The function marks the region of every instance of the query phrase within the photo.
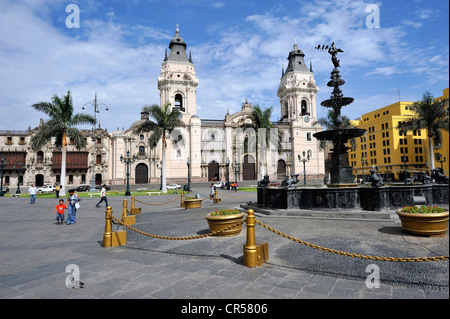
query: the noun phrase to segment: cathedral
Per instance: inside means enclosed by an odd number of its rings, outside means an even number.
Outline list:
[[[295,42],[288,56],[288,67],[282,70],[279,88],[276,93],[280,101],[281,119],[273,124],[269,134],[251,129],[243,129],[243,125],[252,123],[252,104],[246,99],[242,102],[241,110],[233,114],[226,113],[222,119],[200,119],[196,113],[196,97],[199,82],[191,54],[186,52],[187,46],[178,29],[166,50],[157,82],[161,106],[169,102],[172,108],[180,109],[183,126],[172,131],[167,141],[166,158],[166,183],[186,183],[189,175],[191,182],[234,181],[250,181],[253,186],[267,174],[271,181],[281,181],[287,176],[298,174],[301,181],[306,174],[306,179],[322,182],[325,175],[324,160],[324,151],[313,135],[323,129],[318,123],[316,108],[316,95],[319,90],[315,83],[312,67],[307,67],[304,60],[305,55]],[[160,184],[162,179],[162,149],[161,142],[153,149],[149,147],[149,133],[135,134],[134,129],[138,123],[149,119],[149,113],[142,112],[130,128],[109,132],[98,125],[94,130],[81,130],[87,146],[77,151],[72,142],[68,140],[66,164],[66,187],[72,187],[85,184],[94,185],[124,185],[127,179],[127,167],[123,160],[130,159],[128,174],[130,184]],[[23,131],[0,131],[0,157],[6,161],[4,168],[4,186],[15,187],[19,184],[24,187],[61,184],[61,150],[54,146],[54,139],[37,152],[31,149],[30,140],[39,128],[30,129]],[[304,163],[299,160],[309,160]]]
[[[168,102],[175,108],[181,110],[183,127],[175,129],[167,140],[166,173],[167,183],[176,182],[186,183],[188,174],[193,182],[246,180],[253,181],[260,180],[267,174],[271,180],[281,180],[286,176],[297,174],[302,178],[304,170],[303,163],[299,159],[308,158],[306,175],[307,179],[324,180],[324,150],[320,148],[320,143],[312,136],[323,129],[317,121],[316,102],[316,95],[319,90],[315,83],[313,70],[304,63],[305,55],[295,42],[288,56],[288,66],[282,73],[279,87],[276,93],[280,100],[281,119],[273,124],[275,128],[269,139],[273,141],[281,138],[281,149],[274,143],[251,143],[255,138],[255,131],[242,129],[242,124],[252,122],[252,104],[246,99],[242,104],[241,110],[233,114],[226,113],[223,119],[201,119],[196,114],[197,87],[200,81],[197,77],[191,53],[187,53],[187,46],[178,29],[169,44],[169,52],[166,51],[157,83],[160,94],[160,106]],[[119,158],[128,154],[136,157],[131,165],[130,182],[136,184],[159,183],[162,174],[161,143],[152,150],[148,145],[149,133],[134,134],[133,129],[139,122],[149,119],[149,114],[142,112],[139,120],[132,124],[129,129],[110,133],[109,166],[108,184],[123,184],[126,177],[126,168]]]

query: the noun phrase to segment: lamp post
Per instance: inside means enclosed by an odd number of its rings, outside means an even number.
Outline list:
[[[129,186],[129,174],[130,176],[129,169],[130,165],[135,162],[136,157],[134,154],[132,158],[130,155],[130,152],[128,151],[125,159],[121,154],[120,159],[121,163],[125,163],[126,165],[127,187],[125,194],[125,196],[130,196],[131,194]]]
[[[188,186],[188,191],[190,191],[190,166],[191,162],[190,161],[190,157],[187,157],[187,161],[188,175],[188,183],[187,188]]]
[[[301,152],[303,153],[303,159],[302,159],[300,154],[298,154],[298,158],[300,162],[303,162],[304,170],[304,185],[306,185],[306,162],[309,162],[310,157],[308,153],[307,156],[305,151]]]
[[[93,164],[92,169],[93,170],[92,175],[91,188],[95,190],[95,166],[96,162],[95,149],[96,140],[95,133],[95,123],[94,125],[93,130],[93,134],[92,138],[93,142],[93,158],[92,160]],[[95,96],[94,103],[87,103],[83,105],[82,110],[84,110],[86,105],[90,105],[94,107],[94,115],[95,121],[96,123],[96,114],[99,113],[99,106],[103,105],[104,106],[106,107],[106,111],[110,110],[109,109],[106,105],[102,103],[98,104],[97,101],[97,95],[95,92]]]
[[[239,172],[239,162],[238,164],[237,160],[236,158],[234,167],[235,179],[235,185],[237,182],[237,176]],[[235,193],[237,190],[236,185],[235,187]]]
[[[230,161],[228,157],[226,159],[226,165],[227,171],[226,169],[227,179],[227,188],[225,189],[230,190],[229,175],[229,171]]]
[[[17,187],[16,194],[20,194],[21,193],[20,188],[20,181],[21,171],[25,170],[26,169],[26,165],[24,163],[23,167],[20,161],[19,162],[17,168],[15,163],[14,165],[14,169],[17,170],[18,174],[18,183]]]
[[[368,165],[368,163],[364,158],[364,153],[361,153],[361,157],[362,169],[362,179],[363,185],[365,180],[364,167],[366,165]]]
[[[441,155],[443,154],[439,154],[439,159],[436,160],[441,164],[441,169],[443,173],[443,163],[446,162],[446,157],[444,156]]]
[[[408,160],[408,157],[404,154],[406,153],[404,153],[401,159],[405,166],[404,179],[404,183],[406,186],[407,182],[407,164],[406,164]]]
[[[159,164],[157,163],[156,165],[157,169],[160,169],[160,190],[162,190],[162,162],[161,160]]]
[[[1,156],[0,164],[1,172],[1,180],[0,193],[0,197],[2,197],[4,196],[3,189],[3,172],[4,168],[7,164],[7,159],[3,156]]]

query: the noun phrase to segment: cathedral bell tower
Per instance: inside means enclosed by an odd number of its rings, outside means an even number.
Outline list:
[[[316,95],[319,89],[316,85],[311,63],[308,69],[304,59],[305,55],[295,41],[293,47],[288,56],[288,65],[286,70],[282,69],[282,75],[277,95],[280,99],[281,113],[281,121],[289,125],[289,139],[292,148],[291,153],[291,157],[287,159],[287,163],[291,165],[291,172],[300,173],[303,168],[300,161],[300,157],[304,159],[308,158],[306,178],[316,178],[321,179],[324,175],[324,153],[320,147],[320,143],[312,136],[317,132],[322,131],[323,128],[318,124],[316,108]]]
[[[161,69],[161,73],[158,79],[158,88],[160,91],[160,105],[163,106],[167,101],[171,103],[172,108],[178,108],[183,115],[182,120],[187,121],[196,113],[196,88],[198,85],[198,80],[196,76],[194,65],[191,54],[187,55],[186,50],[187,45],[181,35],[177,25],[176,33],[170,42],[169,47],[170,52],[168,56],[166,48],[165,57]]]
[[[304,58],[305,54],[299,49],[295,40],[293,48],[288,57],[288,65],[286,70],[282,69],[282,75],[277,95],[280,99],[281,113],[281,121],[285,122],[302,121],[305,126],[312,122],[311,119],[316,119],[316,95],[319,90],[315,82],[311,63],[309,69],[305,63]]]

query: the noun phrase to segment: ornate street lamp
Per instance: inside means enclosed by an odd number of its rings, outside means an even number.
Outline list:
[[[3,172],[4,168],[7,164],[7,159],[3,156],[1,156],[0,164],[1,172],[1,180],[0,193],[0,197],[2,197],[4,196],[3,189]]]
[[[446,162],[446,157],[444,156],[441,155],[443,154],[439,154],[439,159],[436,160],[441,164],[441,169],[443,173],[443,163]]]
[[[15,163],[14,165],[14,169],[17,170],[18,174],[18,183],[17,187],[16,194],[20,194],[21,193],[20,188],[20,181],[21,171],[22,171],[26,170],[26,166],[24,163],[23,167],[20,161],[19,162],[17,168]]]
[[[229,174],[229,171],[230,161],[228,157],[226,158],[226,162],[227,172],[226,170],[227,178],[227,188],[225,189],[230,190]]]
[[[408,157],[404,154],[406,153],[404,153],[401,159],[405,166],[404,179],[404,183],[406,186],[407,182],[407,167]]]
[[[94,124],[93,130],[93,134],[92,138],[93,144],[93,162],[92,171],[93,169],[92,175],[91,188],[95,190],[95,166],[96,162],[95,147],[96,142],[95,131],[95,126]],[[95,96],[94,103],[86,103],[82,108],[82,110],[85,110],[85,105],[90,105],[94,107],[94,114],[95,122],[97,122],[96,119],[96,114],[100,112],[98,107],[102,105],[105,106],[107,112],[109,110],[107,106],[106,105],[102,103],[98,104],[97,101],[97,95],[95,92]]]
[[[126,165],[127,187],[126,191],[125,196],[130,196],[131,194],[129,186],[130,165],[135,162],[136,157],[134,154],[132,158],[130,155],[130,153],[131,152],[127,151],[127,154],[125,159],[121,154],[120,159],[121,163],[125,163]]]
[[[362,181],[364,185],[365,180],[364,167],[365,165],[369,165],[368,164],[367,160],[364,159],[364,153],[361,153],[361,157],[362,169]]]
[[[235,185],[237,182],[237,176],[239,172],[239,164],[237,160],[236,158],[234,166],[235,180]],[[235,186],[235,191],[236,193],[237,189]]]
[[[190,185],[190,166],[191,162],[190,161],[190,157],[187,157],[187,161],[188,175],[188,183],[187,187],[188,189],[186,190],[190,191],[191,190]]]
[[[308,153],[307,156],[305,151],[301,152],[303,153],[303,159],[302,159],[300,154],[298,154],[298,158],[300,162],[303,162],[304,170],[304,185],[306,185],[306,162],[309,162],[310,157]]]
[[[159,164],[157,163],[156,165],[157,169],[160,169],[160,190],[162,190],[162,162],[161,160]]]

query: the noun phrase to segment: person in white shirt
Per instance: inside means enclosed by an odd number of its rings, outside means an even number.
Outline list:
[[[104,201],[106,205],[107,208],[108,204],[108,203],[106,195],[106,185],[103,185],[102,190],[101,188],[100,198],[101,196],[100,200],[96,206],[98,208],[100,203]]]
[[[37,190],[35,186],[33,185],[35,184],[32,184],[28,191],[28,192],[30,196],[30,204],[35,204]]]

